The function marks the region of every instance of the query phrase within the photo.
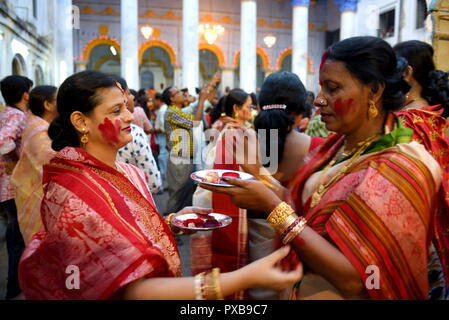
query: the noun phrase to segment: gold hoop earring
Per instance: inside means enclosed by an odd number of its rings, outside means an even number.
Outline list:
[[[379,113],[375,103],[373,100],[370,100],[369,103],[369,108],[368,112],[369,114],[369,118],[376,118],[378,116],[378,112]]]
[[[87,135],[86,128],[83,128],[82,130],[81,143],[81,147],[84,148],[85,148],[89,140]]]

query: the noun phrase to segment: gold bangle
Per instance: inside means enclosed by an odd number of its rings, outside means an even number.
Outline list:
[[[165,218],[165,222],[168,226],[170,230],[173,234],[173,235],[178,236],[183,234],[183,231],[181,230],[177,231],[179,232],[174,232],[171,224],[171,220],[174,215],[176,215],[176,213],[172,213],[170,214],[166,217]]]
[[[171,230],[171,219],[175,214],[176,213],[173,213],[169,214],[169,215],[165,217],[165,222],[170,228]]]
[[[218,268],[214,268],[212,271],[212,277],[214,281],[214,287],[217,301],[218,300],[222,300],[224,299],[223,296],[221,289],[219,278],[220,274],[220,269]]]
[[[205,280],[203,286],[203,288],[205,300],[214,300],[215,298],[215,294],[213,289],[214,285],[213,284],[212,273],[210,272],[205,275]]]
[[[288,217],[295,213],[293,209],[286,203],[285,202],[281,202],[270,214],[266,219],[269,224],[274,228],[278,230],[281,225],[283,225],[283,224]]]
[[[205,275],[203,284],[201,292],[205,292],[204,293],[203,297],[207,300],[223,300],[223,297],[219,281],[220,269],[218,268],[214,268],[213,270]]]
[[[293,213],[284,220],[279,226],[277,230],[277,231],[280,235],[284,235],[287,231],[288,229],[292,227],[292,226],[296,221],[297,218],[298,220],[298,216],[294,213]]]

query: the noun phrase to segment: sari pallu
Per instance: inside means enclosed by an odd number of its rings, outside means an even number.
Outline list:
[[[394,113],[399,118],[404,126],[414,130],[412,139],[422,144],[440,165],[442,169],[442,187],[439,192],[437,210],[433,222],[434,238],[433,242],[441,263],[441,266],[445,281],[444,285],[440,285],[447,291],[442,296],[447,298],[449,294],[449,249],[449,210],[449,138],[446,133],[449,126],[448,120],[440,116],[443,111],[439,105],[418,109],[410,109]],[[437,290],[432,290],[438,295]]]
[[[433,158],[425,151],[424,147],[415,142],[398,144],[362,156],[357,164],[351,168],[349,172],[329,188],[316,207],[310,208],[311,196],[319,184],[320,169],[332,158],[342,145],[344,137],[340,135],[332,135],[304,167],[300,169],[292,187],[292,196],[295,201],[298,213],[302,213],[308,220],[309,226],[336,246],[348,259],[360,274],[363,284],[367,286],[366,292],[371,299],[426,299],[428,291],[427,268],[427,252],[431,237],[429,233],[434,211],[434,202],[440,182],[438,176],[440,168]],[[377,271],[379,287],[368,287],[372,279],[373,269]],[[344,162],[329,169],[329,175],[336,174]],[[398,133],[396,142],[406,142],[406,137]]]
[[[228,272],[236,270],[244,266],[248,263],[248,231],[246,210],[239,208],[233,204],[231,198],[227,195],[216,193],[212,193],[212,200],[213,212],[220,213],[230,216],[233,220],[228,227],[212,231],[211,242],[211,266],[220,268],[222,272]],[[232,134],[227,136],[225,132],[217,143],[216,159],[214,163],[213,169],[232,170],[239,171],[240,167],[234,155],[229,154],[229,150],[233,150],[233,145],[235,145],[235,138]],[[243,291],[235,293],[225,299],[240,300],[247,298],[247,294]]]
[[[164,222],[157,212],[145,181],[145,175],[135,167],[122,163],[118,164],[123,173],[109,167],[78,148],[64,148],[44,169],[44,197],[41,210],[44,230],[34,236],[23,254],[19,269],[21,287],[27,299],[109,299],[132,281],[145,277],[171,277],[180,275],[180,261],[175,242]]]

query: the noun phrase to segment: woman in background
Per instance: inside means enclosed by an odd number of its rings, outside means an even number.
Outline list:
[[[29,107],[30,111],[27,116],[27,126],[25,129],[22,140],[23,145],[19,161],[14,169],[11,180],[15,188],[15,200],[18,212],[19,225],[26,245],[30,241],[32,236],[37,232],[41,230],[43,226],[40,211],[40,207],[43,195],[42,178],[43,165],[47,164],[57,153],[51,147],[51,140],[48,135],[48,128],[50,124],[58,115],[56,103],[57,88],[53,86],[37,86],[30,92]]]

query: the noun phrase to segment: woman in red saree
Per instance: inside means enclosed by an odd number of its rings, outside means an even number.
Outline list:
[[[269,257],[231,273],[220,274],[218,270],[192,278],[181,278],[180,260],[169,222],[165,223],[158,213],[142,171],[134,166],[116,162],[117,151],[131,140],[130,125],[133,118],[126,106],[126,98],[122,89],[110,76],[94,71],[85,71],[69,77],[60,87],[57,100],[59,116],[52,123],[49,129],[53,149],[59,152],[49,165],[44,166],[44,194],[41,211],[44,230],[33,236],[22,257],[19,272],[20,281],[25,297],[29,299],[214,299],[254,286],[282,289],[300,278],[302,269],[283,271],[274,266],[289,252],[288,248],[283,248]],[[206,215],[211,209],[185,208],[180,213],[193,212]]]
[[[298,297],[304,299],[427,299],[429,285],[427,277],[429,246],[432,240],[432,224],[435,214],[441,179],[441,167],[422,145],[413,140],[413,129],[405,128],[394,112],[404,105],[404,94],[408,89],[396,67],[397,61],[394,52],[388,43],[375,37],[355,37],[338,42],[325,53],[320,70],[321,90],[314,103],[321,109],[322,119],[326,124],[327,129],[338,133],[328,138],[299,170],[291,183],[292,206],[282,202],[282,196],[272,191],[259,182],[229,180],[237,187],[228,189],[203,186],[210,190],[229,194],[235,204],[263,212],[285,243],[291,243],[306,267],[307,271],[297,290]]]

